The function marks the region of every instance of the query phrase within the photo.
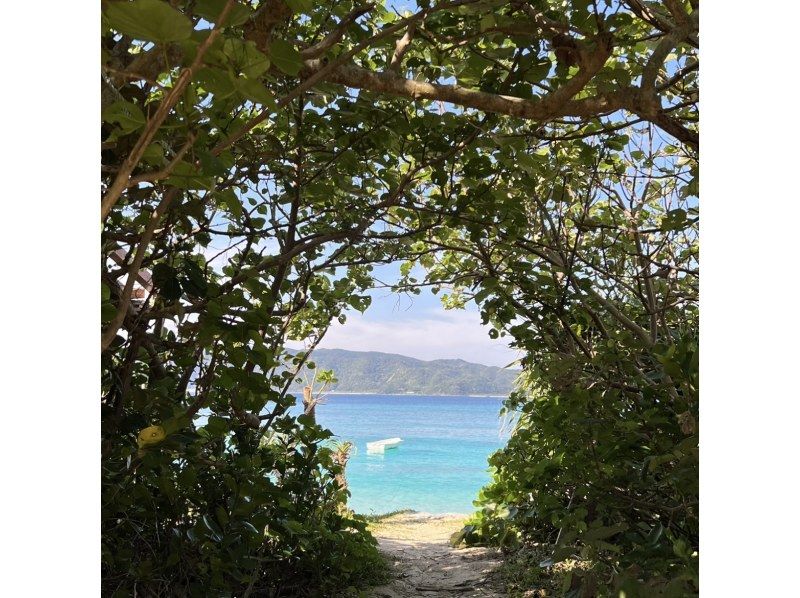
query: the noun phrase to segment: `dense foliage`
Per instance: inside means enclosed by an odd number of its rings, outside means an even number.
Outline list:
[[[559,542],[609,566],[609,575],[585,579],[582,587],[691,578],[696,546],[696,296],[697,2],[420,0],[403,15],[380,3],[358,4],[348,0],[317,4],[304,0],[121,0],[103,2],[102,73],[102,527],[104,588],[108,594],[273,595],[324,594],[379,575],[381,562],[363,522],[347,514],[341,460],[325,443],[330,434],[307,416],[292,416],[290,386],[332,320],[368,307],[372,264],[408,259],[404,285],[452,285],[447,304],[476,300],[498,333],[509,333],[526,353],[524,364],[530,380],[509,402],[523,414],[509,448],[494,457],[498,476],[485,493],[479,536],[495,542],[507,535],[549,539],[560,529]],[[427,282],[410,277],[415,260],[428,269]],[[299,355],[286,349],[287,339],[306,342]]]
[[[479,241],[447,233],[447,246],[455,247],[431,274],[447,277],[458,259],[458,269],[470,268],[475,278],[469,289],[482,305],[485,319],[525,351],[525,376],[505,406],[520,417],[507,447],[493,456],[494,478],[478,497],[481,509],[464,533],[467,542],[488,541],[512,546],[522,540],[557,544],[552,561],[578,555],[599,565],[582,574],[582,591],[590,593],[599,586],[617,586],[631,595],[688,595],[696,590],[698,537],[698,462],[697,213],[687,156],[674,161],[675,148],[667,145],[656,151],[651,144],[630,151],[648,154],[644,170],[617,156],[577,169],[567,152],[582,150],[582,144],[563,144],[558,152],[545,157],[551,174],[537,181],[498,175],[491,188],[518,197],[520,213],[501,216]]]
[[[379,394],[399,394],[410,393],[424,395],[509,395],[519,371],[477,364],[458,359],[441,359],[426,361],[400,355],[376,352],[347,351],[338,349],[316,349],[314,353],[314,363],[316,367],[334,371],[338,381],[330,386],[331,391]],[[313,380],[313,372],[309,378]]]

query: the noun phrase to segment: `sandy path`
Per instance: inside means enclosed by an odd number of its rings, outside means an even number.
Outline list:
[[[374,588],[370,595],[374,598],[406,598],[424,596],[457,596],[493,598],[504,596],[487,577],[501,563],[497,551],[485,548],[452,548],[448,541],[451,534],[459,530],[465,515],[432,515],[421,513],[398,514],[372,526],[372,531],[393,568],[393,581],[387,585]]]

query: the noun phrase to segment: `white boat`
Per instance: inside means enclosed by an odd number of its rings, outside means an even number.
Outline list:
[[[402,442],[402,438],[396,437],[394,438],[386,439],[367,443],[367,453],[383,453],[387,449],[396,448]]]

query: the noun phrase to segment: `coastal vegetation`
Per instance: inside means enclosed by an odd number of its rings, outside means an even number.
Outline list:
[[[398,291],[435,290],[449,309],[476,302],[493,337],[506,336],[522,353],[522,377],[505,405],[519,417],[507,446],[492,457],[493,479],[478,495],[479,510],[456,541],[516,549],[518,562],[545,544],[551,549],[537,567],[546,572],[567,558],[578,563],[563,586],[565,596],[689,596],[697,592],[698,502],[698,3],[694,0],[490,0],[418,1],[397,12],[389,2],[278,0],[119,0],[102,2],[101,399],[102,587],[109,596],[328,596],[382,579],[385,566],[365,520],[347,510],[342,458],[312,416],[292,414],[292,388],[332,321],[346,322],[347,310],[368,310],[375,264],[402,262]],[[290,341],[304,342],[304,351],[289,350]]]
[[[621,589],[631,595],[690,595],[698,585],[698,217],[689,176],[690,159],[672,159],[674,148],[647,137],[637,139],[639,149],[621,154],[610,168],[598,160],[579,163],[582,142],[561,142],[560,148],[571,160],[550,154],[544,174],[532,179],[517,171],[498,173],[491,188],[519,199],[512,212],[497,213],[478,242],[453,227],[428,242],[442,245],[440,262],[429,266],[429,281],[452,283],[453,298],[476,300],[496,334],[506,334],[523,353],[523,375],[504,407],[517,415],[516,427],[506,447],[491,458],[495,478],[477,497],[481,507],[465,536],[465,541],[513,545],[533,542],[554,544],[550,563],[577,555],[595,566],[575,572],[576,587]],[[468,270],[474,274],[467,286],[456,281],[451,273]],[[643,173],[634,154],[643,156],[648,166]]]

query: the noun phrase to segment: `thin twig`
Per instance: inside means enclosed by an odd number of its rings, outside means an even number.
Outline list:
[[[154,116],[147,122],[145,129],[124,161],[114,181],[102,198],[101,207],[101,222],[103,222],[119,199],[122,193],[128,186],[130,175],[139,162],[149,144],[174,106],[178,102],[197,69],[201,66],[205,54],[221,33],[224,24],[236,0],[227,0],[214,28],[206,39],[199,47],[194,60],[190,66],[181,72],[175,85],[160,104]]]

